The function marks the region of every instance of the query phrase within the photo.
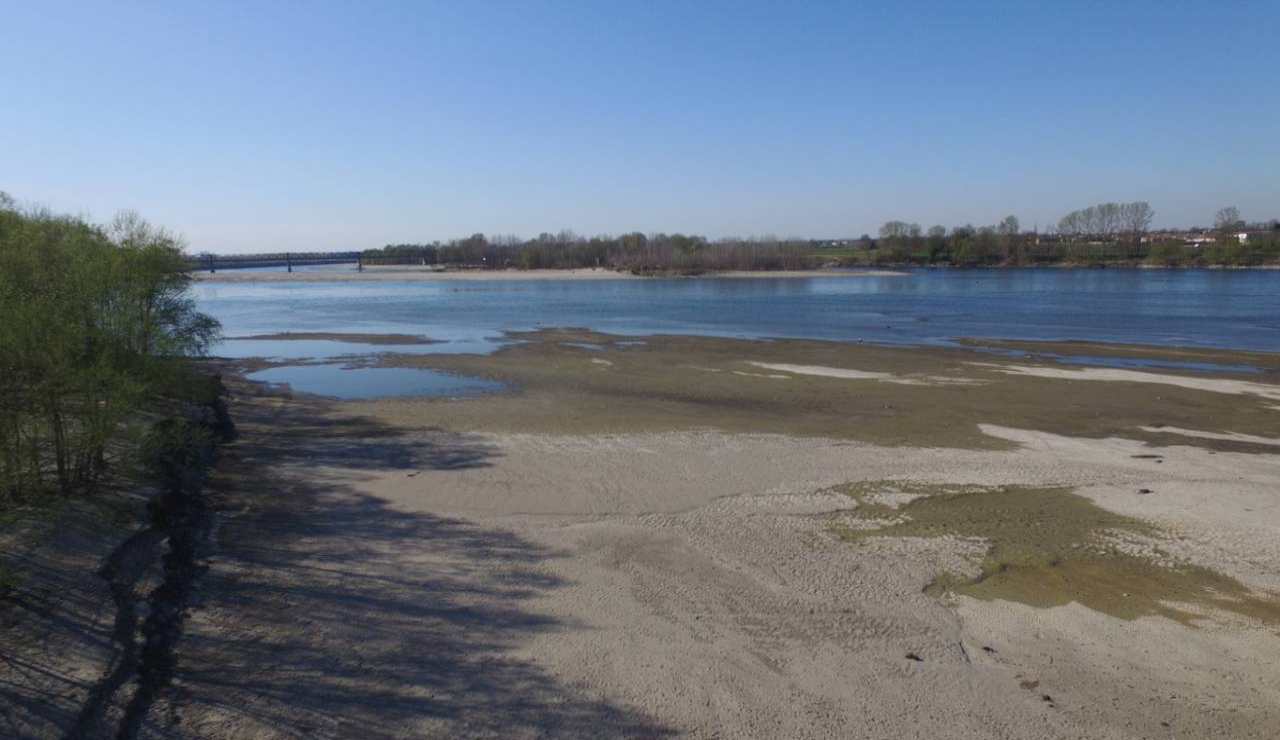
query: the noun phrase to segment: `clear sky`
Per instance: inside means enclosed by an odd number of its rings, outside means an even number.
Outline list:
[[[1248,220],[1280,216],[1280,2],[1040,2],[728,3],[242,2],[69,3],[5,1],[0,6],[0,187],[20,200],[102,220],[127,207],[186,235],[193,249],[227,252],[358,248],[486,233],[528,235],[568,228],[585,234],[661,230],[720,235],[857,236],[888,220],[981,225],[1013,212],[1028,229],[1100,200],[1149,200],[1159,225],[1208,224],[1219,206],[1236,205]]]

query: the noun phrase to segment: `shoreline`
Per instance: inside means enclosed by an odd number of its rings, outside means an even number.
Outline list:
[[[229,268],[213,273],[203,270],[193,270],[189,273],[197,283],[251,283],[274,282],[323,283],[360,282],[477,282],[567,280],[597,281],[624,280],[714,280],[910,277],[916,271],[947,270],[961,271],[1058,270],[1208,271],[1215,272],[1280,271],[1280,265],[1165,265],[1141,263],[1055,263],[1039,265],[989,265],[975,266],[898,264],[793,270],[725,271],[709,271],[695,274],[667,273],[636,273],[599,268],[566,269],[436,270],[414,265],[370,266],[361,271],[309,271],[303,266],[293,273],[280,271],[254,272]]]
[[[213,273],[193,271],[192,276],[197,282],[222,283],[294,282],[375,282],[390,281],[413,282],[569,280],[629,280],[674,279],[686,280],[711,279],[846,278],[887,277],[907,277],[911,273],[900,270],[875,269],[770,271],[732,271],[687,275],[641,275],[597,268],[528,270],[478,270],[436,271],[414,266],[367,267],[363,272],[343,271],[250,272],[230,270]]]

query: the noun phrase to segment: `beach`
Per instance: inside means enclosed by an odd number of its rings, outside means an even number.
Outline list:
[[[1172,372],[1082,380],[1027,360],[979,358],[969,351],[655,336],[640,342],[606,335],[547,330],[491,356],[388,356],[382,362],[480,374],[512,384],[509,391],[468,399],[397,399],[337,402],[236,381],[234,408],[244,437],[229,449],[213,484],[222,520],[215,554],[178,654],[181,701],[154,714],[178,713],[184,733],[202,737],[375,734],[446,736],[1103,737],[1269,737],[1280,716],[1280,600],[1279,414],[1270,395],[1280,388],[1270,373],[1241,386],[1240,378]]]
[[[1280,719],[1280,403],[1280,354],[1252,351],[1065,342],[967,341],[951,348],[655,335],[640,338],[579,329],[509,332],[494,352],[411,353],[436,347],[427,335],[292,332],[258,335],[263,356],[204,361],[226,381],[239,439],[222,446],[201,498],[210,515],[167,690],[156,695],[139,733],[147,737],[573,737],[1268,738]],[[107,510],[80,503],[49,518],[50,544],[24,561],[59,589],[33,593],[31,611],[63,614],[55,629],[20,615],[6,625],[12,705],[7,721],[17,736],[43,736],[77,722],[96,682],[113,659],[110,616],[119,597],[92,565],[117,542],[110,521],[143,513],[141,491]],[[372,352],[342,359],[343,371],[427,372],[488,382],[482,392],[338,399],[248,379],[262,368],[316,367],[266,350],[327,341]],[[134,599],[159,583],[153,561],[135,567]],[[1069,365],[1057,359],[1082,353],[1144,368]],[[161,539],[147,534],[129,550],[153,558]],[[109,720],[125,715],[119,697],[98,710]]]

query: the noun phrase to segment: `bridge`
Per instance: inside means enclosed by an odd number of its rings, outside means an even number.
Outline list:
[[[188,269],[192,271],[204,271],[215,272],[220,269],[236,269],[285,267],[290,273],[295,266],[320,265],[353,264],[359,269],[363,269],[364,263],[360,251],[348,252],[290,252],[263,254],[220,255],[207,253],[190,257],[188,261]]]

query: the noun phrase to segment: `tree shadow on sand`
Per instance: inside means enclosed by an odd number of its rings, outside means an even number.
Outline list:
[[[585,695],[515,653],[534,637],[588,627],[536,612],[528,602],[566,585],[544,565],[561,554],[514,534],[452,518],[400,511],[358,490],[359,475],[388,470],[452,469],[488,465],[496,452],[478,440],[435,432],[407,434],[372,420],[335,416],[316,401],[265,409],[260,401],[236,410],[245,437],[227,452],[211,487],[216,504],[226,513],[213,557],[178,653],[177,681],[166,700],[153,708],[144,736],[529,737],[665,736],[673,733],[636,711]],[[332,466],[340,472],[319,476],[305,464]]]

